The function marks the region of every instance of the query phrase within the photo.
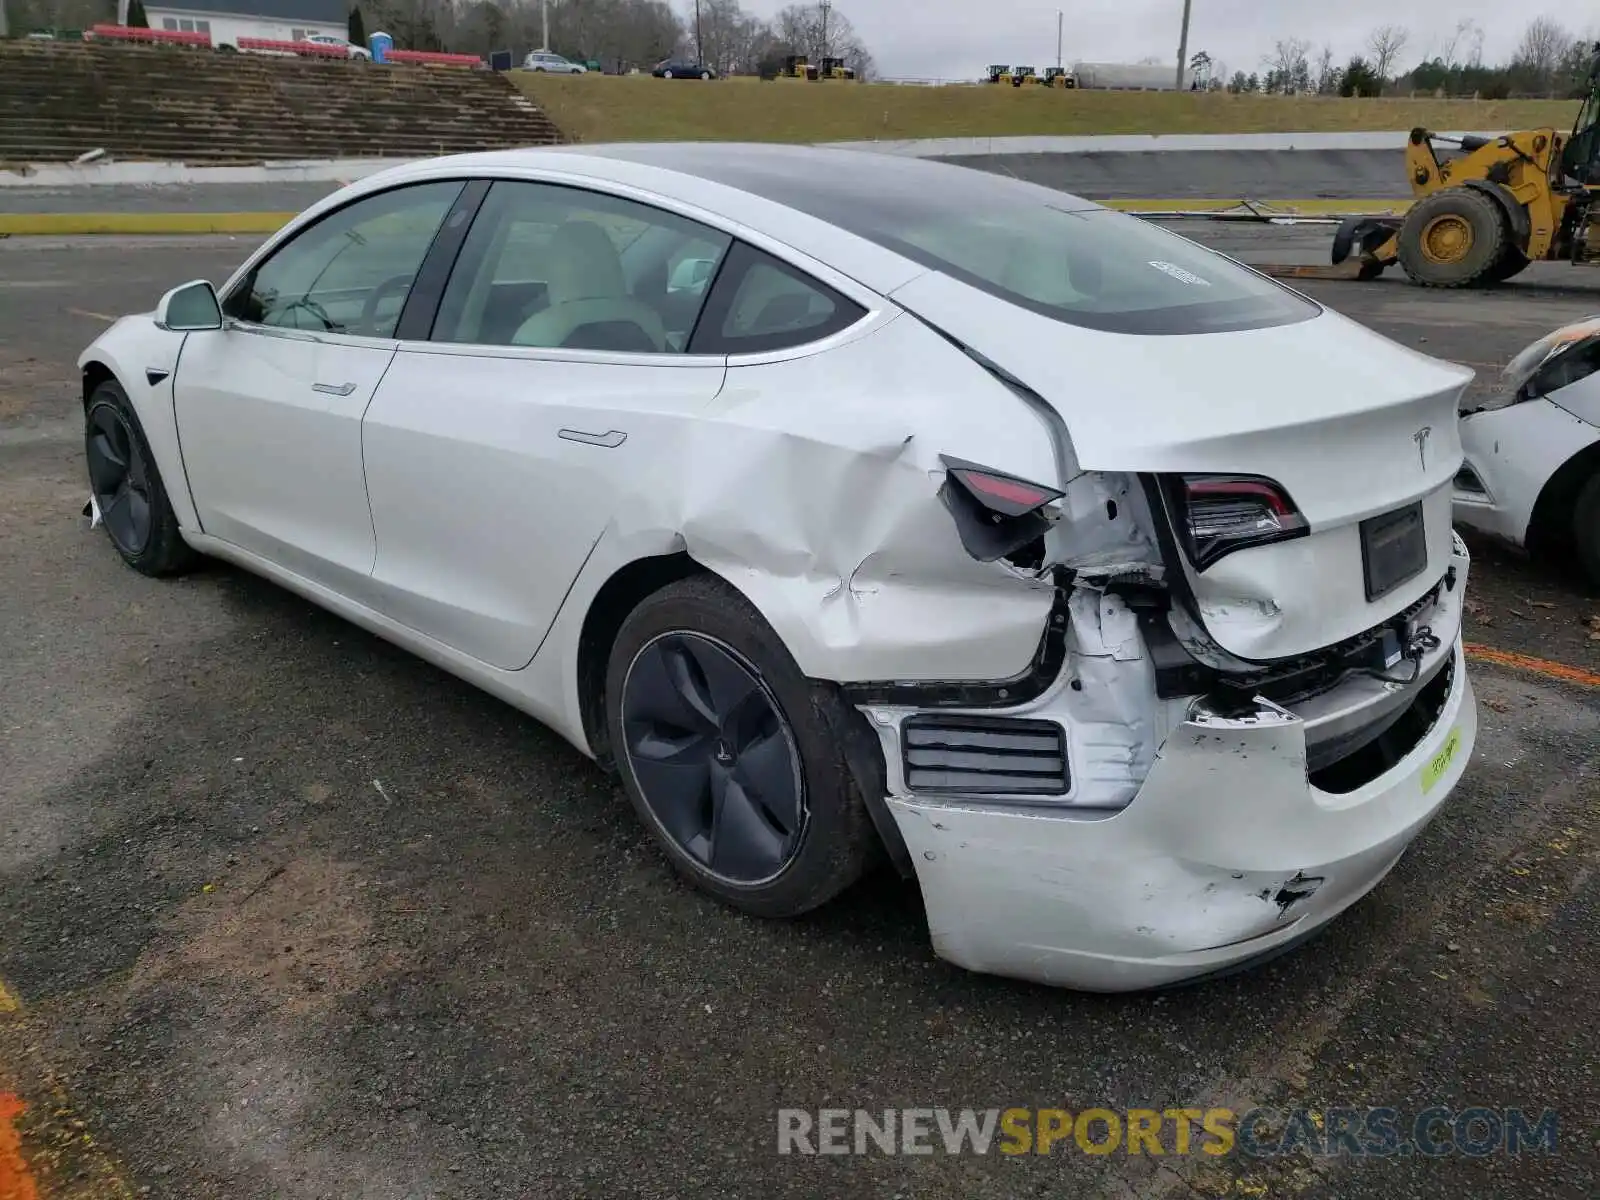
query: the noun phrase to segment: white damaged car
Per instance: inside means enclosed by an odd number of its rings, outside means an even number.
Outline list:
[[[107,330],[81,356],[91,506],[131,567],[161,575],[214,555],[274,580],[531,713],[616,773],[670,862],[703,890],[754,914],[791,917],[834,899],[884,854],[921,886],[935,952],[964,967],[1092,990],[1142,989],[1236,969],[1298,943],[1373,889],[1448,798],[1472,753],[1477,715],[1459,638],[1469,555],[1451,528],[1451,482],[1462,462],[1455,407],[1471,372],[1407,350],[1190,241],[1064,193],[947,164],[814,148],[701,144],[568,147],[437,159],[379,172],[320,201],[256,250],[221,287],[195,281]]]
[[[1512,357],[1487,400],[1463,400],[1460,434],[1466,458],[1455,480],[1455,521],[1535,552],[1570,555],[1593,584],[1600,588],[1600,374],[1600,316],[1590,316],[1552,331]]]

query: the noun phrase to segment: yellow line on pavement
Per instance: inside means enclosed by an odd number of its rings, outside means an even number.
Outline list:
[[[46,1068],[37,1072],[38,1077],[21,1091],[36,1091],[38,1116],[24,1120],[31,1107],[26,1097],[0,1089],[0,1200],[44,1200],[53,1179],[72,1180],[76,1185],[69,1193],[78,1200],[134,1200],[135,1193],[114,1156],[91,1135],[55,1074]],[[23,1009],[21,1000],[0,981],[0,1015],[21,1018]],[[8,1065],[0,1061],[0,1071]]]
[[[1466,643],[1463,648],[1469,658],[1540,675],[1563,682],[1586,687],[1600,688],[1600,673],[1562,663],[1473,643]]]
[[[1402,213],[1412,204],[1410,199],[1253,199],[1249,201],[1270,215],[1341,215]],[[1214,212],[1240,208],[1245,198],[1227,199],[1119,199],[1099,202],[1109,207],[1124,210],[1163,212],[1197,211]]]
[[[265,211],[209,213],[167,212],[83,213],[0,213],[0,236],[62,236],[112,234],[265,234],[275,232],[297,213]],[[1281,215],[1341,215],[1404,212],[1411,200],[1312,199],[1255,201],[1270,213]],[[1119,199],[1102,202],[1115,209],[1157,212],[1215,212],[1239,207],[1241,200],[1157,198],[1149,199]]]
[[[0,213],[0,236],[59,236],[117,234],[265,234],[275,232],[297,214],[285,212],[184,213],[180,212],[130,212],[126,213]]]

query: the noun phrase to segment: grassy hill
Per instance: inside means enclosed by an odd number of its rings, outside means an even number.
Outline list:
[[[702,139],[807,142],[882,138],[1149,133],[1190,133],[1403,130],[1421,125],[1434,129],[1505,130],[1551,126],[1569,129],[1578,109],[1577,101],[1474,101],[1208,95],[1143,92],[1066,91],[1032,87],[1017,89],[983,86],[931,87],[789,80],[664,81],[647,76],[553,76],[514,71],[509,77],[541,106],[566,135],[577,141]]]

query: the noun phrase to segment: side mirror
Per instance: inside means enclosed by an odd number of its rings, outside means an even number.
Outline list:
[[[161,298],[155,316],[156,324],[161,328],[173,331],[219,330],[222,326],[222,314],[219,301],[213,286],[206,280],[197,280],[172,289]]]

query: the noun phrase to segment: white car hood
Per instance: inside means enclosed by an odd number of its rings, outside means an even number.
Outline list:
[[[1201,573],[1187,572],[1205,630],[1230,653],[1256,662],[1306,653],[1370,629],[1423,596],[1446,570],[1451,552],[1449,485],[1462,460],[1455,406],[1473,371],[1414,352],[1329,310],[1299,323],[1248,331],[1172,336],[1121,335],[1073,326],[1030,312],[939,273],[928,273],[895,290],[893,299],[1024,382],[1063,416],[1078,470],[1104,472],[1244,473],[1271,477],[1286,488],[1311,526],[1309,537],[1235,552]],[[1372,602],[1366,598],[1358,522],[1418,500],[1424,501],[1429,551],[1426,571]]]

